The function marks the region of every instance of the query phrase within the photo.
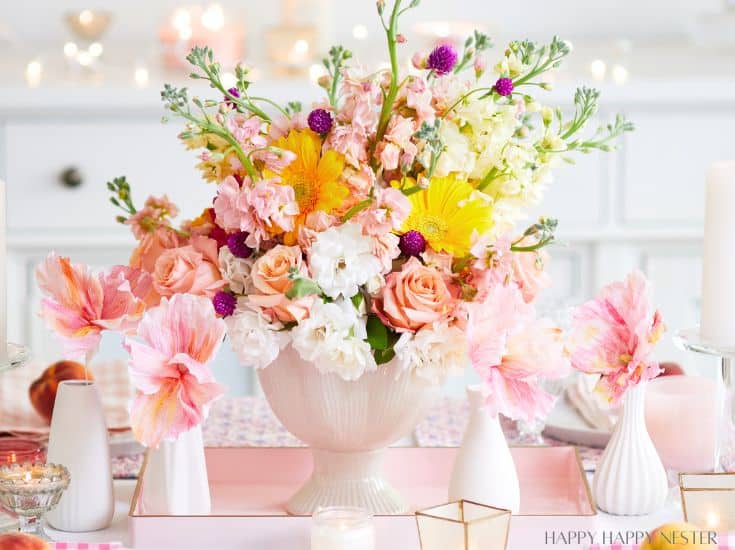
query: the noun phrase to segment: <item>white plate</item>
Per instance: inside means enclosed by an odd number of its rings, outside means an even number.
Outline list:
[[[612,434],[606,431],[592,428],[562,396],[558,401],[556,406],[547,420],[544,432],[545,435],[571,444],[599,448],[604,448],[607,444]]]

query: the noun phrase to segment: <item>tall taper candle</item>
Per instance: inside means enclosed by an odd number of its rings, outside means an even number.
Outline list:
[[[735,226],[733,214],[735,213],[735,160],[715,162],[710,168],[707,176],[706,193],[702,287],[701,333],[704,338],[717,345],[735,345]]]
[[[6,194],[6,185],[4,181],[0,179],[0,366],[8,362],[7,350],[7,297],[6,293],[7,261],[6,233],[7,223]]]

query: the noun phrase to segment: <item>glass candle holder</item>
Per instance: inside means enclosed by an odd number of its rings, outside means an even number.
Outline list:
[[[416,512],[416,518],[422,550],[481,550],[485,549],[500,550],[506,549],[510,523],[511,511],[492,507],[465,500],[462,500]]]
[[[13,464],[0,467],[0,505],[18,516],[21,532],[32,534],[41,538],[48,538],[43,535],[42,523],[43,515],[57,505],[64,491],[68,487],[70,480],[69,472],[65,467],[57,464]]]
[[[680,487],[682,504],[685,520],[701,527],[722,533],[735,531],[735,473],[710,473],[706,474],[680,474]]]
[[[314,513],[311,534],[311,550],[375,550],[375,533],[370,512],[361,508],[347,507],[329,507],[319,509]]]
[[[13,437],[0,437],[0,466],[5,465],[31,463],[41,463],[45,461],[45,451],[43,447],[39,442],[28,439]]]

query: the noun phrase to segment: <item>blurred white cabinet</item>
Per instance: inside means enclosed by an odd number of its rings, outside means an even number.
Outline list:
[[[626,112],[636,123],[638,131],[626,137],[617,153],[582,156],[575,166],[561,167],[543,202],[531,216],[546,215],[559,218],[562,245],[551,250],[554,285],[543,298],[540,308],[546,311],[569,306],[589,298],[602,285],[638,267],[648,273],[657,289],[657,298],[671,330],[697,323],[700,286],[700,256],[704,174],[709,163],[720,158],[735,158],[735,144],[730,135],[735,122],[735,99],[718,101],[717,108],[686,96],[674,97],[670,86],[663,81],[660,86],[668,101],[658,104],[656,90],[646,89],[647,99],[637,98],[634,86],[614,101],[614,109]],[[0,106],[0,176],[9,182],[10,288],[11,337],[29,344],[44,361],[56,358],[58,350],[36,316],[39,298],[32,275],[38,262],[52,249],[99,267],[126,260],[134,243],[125,229],[116,225],[104,182],[122,173],[129,177],[138,203],[149,193],[168,193],[190,217],[211,199],[215,188],[200,182],[194,168],[196,159],[175,140],[180,124],[160,125],[161,110],[153,93],[149,103],[121,103],[111,100],[106,107],[98,98],[89,109],[79,100],[72,111],[51,93],[36,106],[19,100],[17,109]],[[218,368],[239,392],[253,389],[254,374],[238,365],[230,352],[224,351]],[[85,181],[74,190],[61,185],[57,176],[67,167],[77,168]],[[314,90],[305,84],[277,87],[283,99],[314,96]],[[695,358],[680,353],[668,343],[661,347],[661,359],[673,358],[694,366]],[[111,341],[105,349],[113,354],[120,344]],[[116,97],[128,97],[121,90]]]

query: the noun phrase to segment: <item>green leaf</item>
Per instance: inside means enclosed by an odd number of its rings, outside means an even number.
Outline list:
[[[322,290],[315,282],[305,278],[296,278],[290,288],[285,293],[286,297],[290,299],[297,299],[311,295],[318,295],[322,294]]]
[[[388,328],[384,325],[377,315],[372,314],[368,316],[366,325],[367,333],[367,340],[372,349],[385,351],[389,349],[390,345]]]
[[[395,352],[392,348],[384,350],[375,350],[374,355],[376,362],[379,365],[387,363],[395,357]]]
[[[351,300],[355,308],[359,311],[365,300],[364,295],[360,292],[359,292],[351,298]]]

